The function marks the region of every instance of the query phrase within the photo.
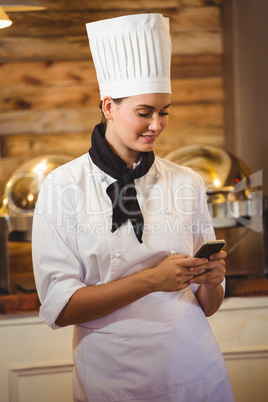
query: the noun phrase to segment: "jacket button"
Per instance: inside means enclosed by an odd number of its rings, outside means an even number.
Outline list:
[[[171,250],[170,253],[170,255],[176,255],[176,251],[175,250]]]
[[[155,179],[158,179],[160,176],[157,172],[155,175]]]
[[[120,253],[116,253],[115,256],[116,258],[120,258],[121,256],[121,254]]]

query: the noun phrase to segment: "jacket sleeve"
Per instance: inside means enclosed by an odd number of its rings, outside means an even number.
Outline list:
[[[54,170],[45,180],[40,191],[34,214],[32,236],[32,246],[33,268],[38,295],[41,302],[40,315],[41,319],[54,329],[59,328],[55,323],[58,316],[71,297],[77,290],[85,285],[82,281],[82,267],[77,248],[77,241],[75,231],[68,230],[68,219],[76,220],[75,191],[75,184],[70,184],[70,178],[66,182],[66,172],[61,171],[54,173]]]

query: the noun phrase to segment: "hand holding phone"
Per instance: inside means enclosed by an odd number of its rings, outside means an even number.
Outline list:
[[[194,256],[194,257],[201,258],[205,258],[210,259],[210,256],[220,251],[225,245],[225,240],[217,240],[213,241],[208,241],[204,242],[201,246],[197,251]]]

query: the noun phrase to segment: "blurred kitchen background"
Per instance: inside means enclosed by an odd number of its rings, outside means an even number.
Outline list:
[[[172,42],[172,102],[169,125],[156,143],[155,154],[165,158],[175,150],[196,145],[200,148],[213,147],[233,155],[248,168],[247,180],[251,173],[257,173],[257,182],[247,182],[246,190],[257,186],[264,202],[268,196],[268,81],[267,77],[268,65],[267,41],[268,37],[268,0],[103,0],[99,2],[91,0],[39,0],[44,10],[23,12],[9,11],[3,6],[9,2],[0,0],[0,4],[13,22],[11,26],[0,30],[0,195],[4,191],[7,181],[17,169],[32,159],[46,155],[63,155],[72,159],[86,152],[90,146],[91,130],[100,121],[99,92],[85,28],[87,22],[129,14],[159,12],[170,18]],[[24,286],[13,288],[10,295],[0,295],[0,344],[12,344],[15,349],[6,348],[4,362],[0,368],[3,380],[1,402],[11,401],[40,402],[50,400],[70,402],[72,364],[70,355],[71,329],[67,328],[55,334],[39,321],[37,314],[39,303],[33,288],[26,281]],[[266,401],[268,390],[264,374],[268,369],[268,288],[265,276],[264,255],[268,245],[264,230],[251,231],[255,251],[260,259],[257,269],[258,279],[250,281],[242,276],[237,282],[230,282],[226,299],[222,309],[210,321],[225,356],[235,392],[237,402]],[[31,243],[13,240],[7,243],[11,277],[21,275],[20,285],[24,275],[31,272]],[[222,237],[233,236],[234,231],[226,231]],[[14,332],[16,327],[21,335],[18,340]],[[42,345],[37,343],[37,339],[42,339]],[[1,243],[7,238],[2,234]]]
[[[262,170],[267,172],[268,126],[267,117],[268,91],[267,68],[268,64],[267,43],[267,0],[167,0],[163,1],[153,0],[122,1],[103,0],[99,2],[88,0],[77,0],[73,2],[62,0],[40,0],[46,9],[42,11],[20,12],[10,12],[9,16],[13,22],[12,26],[0,31],[0,182],[1,189],[8,176],[23,162],[42,154],[64,154],[77,157],[89,149],[91,131],[100,118],[99,105],[99,93],[85,29],[86,22],[132,13],[159,12],[170,18],[173,49],[172,60],[172,75],[173,101],[168,128],[156,144],[156,154],[163,156],[175,148],[191,144],[213,145],[230,151],[247,163],[252,171]],[[268,196],[268,179],[264,183],[264,193]]]

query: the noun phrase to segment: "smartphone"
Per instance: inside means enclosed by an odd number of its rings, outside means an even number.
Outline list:
[[[211,255],[216,253],[220,251],[225,245],[225,240],[216,240],[214,241],[208,241],[204,242],[201,246],[197,251],[194,256],[194,257],[201,258],[205,258],[209,259]]]

